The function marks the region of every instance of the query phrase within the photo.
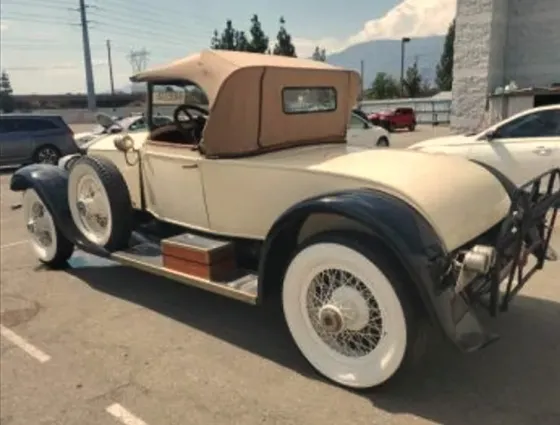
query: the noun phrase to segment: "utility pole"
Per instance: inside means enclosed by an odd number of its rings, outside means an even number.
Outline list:
[[[364,94],[364,61],[363,58],[360,62],[360,68],[361,86],[361,94],[360,99],[362,99]]]
[[[405,49],[405,44],[411,41],[411,39],[407,37],[403,37],[401,40],[401,81],[400,79],[401,87],[401,97],[404,97],[404,69]]]
[[[107,48],[108,62],[109,72],[111,92],[111,93],[114,97],[115,93],[114,85],[113,72],[112,62],[111,49],[111,45],[110,40],[106,40]]]
[[[79,8],[81,20],[82,34],[83,48],[87,90],[88,104],[88,110],[92,111],[96,111],[96,101],[92,65],[90,46],[89,38],[88,25],[85,0],[79,0]]]

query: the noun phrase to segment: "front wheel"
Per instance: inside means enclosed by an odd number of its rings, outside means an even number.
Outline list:
[[[384,136],[383,136],[379,138],[376,144],[377,147],[389,147],[389,140]]]
[[[65,266],[67,261],[71,256],[75,247],[58,229],[48,208],[33,189],[27,189],[23,195],[22,206],[26,228],[28,232],[32,248],[39,260],[44,264],[52,268],[60,268]]]
[[[319,373],[337,384],[354,389],[368,389],[379,386],[391,378],[410,359],[419,321],[414,320],[409,294],[405,292],[403,283],[395,273],[399,269],[379,252],[370,250],[355,238],[340,233],[328,233],[313,238],[301,247],[289,265],[284,278],[282,296],[283,308],[287,325],[296,344],[303,355]]]

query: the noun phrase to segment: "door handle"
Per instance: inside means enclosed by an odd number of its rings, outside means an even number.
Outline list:
[[[191,169],[196,168],[199,166],[195,163],[191,163],[193,164],[183,164],[182,167],[184,169]]]
[[[533,150],[533,153],[544,156],[549,155],[552,151],[552,149],[543,146],[539,146]]]

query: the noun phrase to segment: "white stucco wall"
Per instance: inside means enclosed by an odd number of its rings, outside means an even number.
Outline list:
[[[452,130],[476,130],[499,118],[501,114],[489,113],[487,106],[487,95],[499,86],[503,86],[513,79],[519,87],[547,86],[554,82],[560,82],[560,0],[458,0],[454,65],[453,99],[451,123]],[[502,115],[509,112],[504,110]]]

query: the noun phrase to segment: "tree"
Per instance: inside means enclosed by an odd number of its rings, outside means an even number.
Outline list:
[[[370,89],[367,91],[366,96],[367,98],[380,99],[389,99],[398,97],[399,90],[397,82],[394,77],[384,72],[378,72],[372,84]]]
[[[413,62],[415,63],[407,69],[405,77],[403,82],[404,90],[406,95],[411,98],[418,97],[422,92],[424,85],[423,79],[418,68],[417,62]]]
[[[235,50],[238,51],[251,51],[251,47],[250,43],[247,38],[244,31],[236,31],[235,36]]]
[[[273,52],[274,55],[278,55],[292,57],[297,57],[294,45],[292,44],[291,35],[287,31],[285,27],[285,20],[282,16],[279,21],[280,25],[279,31],[277,35],[277,41],[274,47]]]
[[[250,31],[251,39],[249,43],[249,49],[248,51],[256,53],[266,53],[269,48],[269,38],[264,32],[261,24],[256,14],[254,14],[251,19],[251,24]]]
[[[4,70],[3,70],[0,77],[0,110],[5,113],[12,113],[15,109],[15,103],[14,99],[12,95],[13,91],[8,73]]]
[[[247,50],[249,44],[244,32],[237,31],[234,27],[231,20],[227,20],[225,28],[220,35],[217,30],[214,30],[210,45],[212,49],[229,50],[234,51]]]
[[[453,78],[453,60],[454,52],[455,30],[455,18],[449,28],[444,43],[443,50],[440,61],[436,69],[436,84],[440,90],[445,91],[451,90]]]
[[[316,46],[313,54],[312,57],[313,60],[324,62],[326,61],[326,50],[323,48],[318,47],[320,46]]]

